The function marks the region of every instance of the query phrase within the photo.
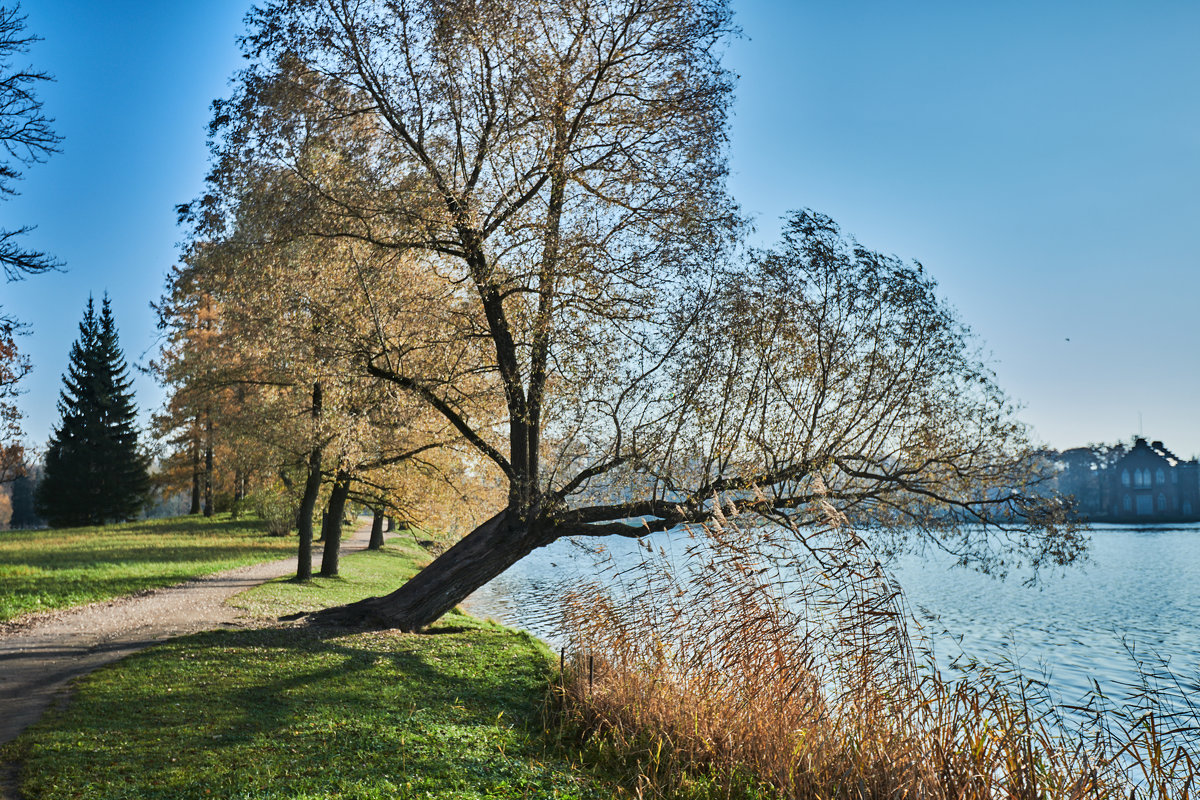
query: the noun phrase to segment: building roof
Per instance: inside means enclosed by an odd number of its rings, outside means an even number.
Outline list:
[[[1177,466],[1181,461],[1173,452],[1166,448],[1162,441],[1156,440],[1151,443],[1147,443],[1145,439],[1141,437],[1137,437],[1133,447],[1129,452],[1127,457],[1131,456],[1140,451],[1149,451],[1167,461],[1170,467]]]

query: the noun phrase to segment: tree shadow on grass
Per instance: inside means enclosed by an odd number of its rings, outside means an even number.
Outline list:
[[[218,796],[363,795],[456,789],[504,796],[581,795],[581,774],[549,751],[541,733],[541,714],[550,664],[528,637],[488,625],[470,622],[433,627],[434,637],[382,631],[354,632],[304,626],[197,634],[140,653],[84,683],[72,706],[37,729],[28,767],[34,779],[102,781],[142,796]],[[612,796],[610,788],[593,796]]]

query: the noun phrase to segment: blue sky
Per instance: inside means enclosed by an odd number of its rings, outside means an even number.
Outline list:
[[[828,214],[868,247],[921,261],[940,282],[943,296],[976,332],[1006,390],[1024,404],[1023,416],[1042,440],[1059,447],[1127,437],[1139,428],[1186,456],[1199,453],[1200,339],[1200,4],[1192,2],[778,2],[733,0],[745,36],[730,47],[727,62],[740,77],[732,137],[732,189],[768,243],[786,210],[808,206]],[[36,364],[21,401],[31,442],[44,443],[54,422],[60,376],[88,293],[110,292],[129,360],[143,362],[155,343],[152,301],[177,253],[173,206],[197,194],[205,172],[204,132],[212,99],[225,93],[240,60],[235,40],[250,2],[219,0],[194,3],[26,0],[30,31],[43,37],[28,59],[58,78],[40,92],[65,141],[62,153],[26,172],[20,196],[0,206],[6,225],[39,224],[30,242],[66,260],[69,271],[4,286],[3,304],[33,327],[21,344]],[[135,387],[142,410],[160,404],[162,391],[140,376]]]

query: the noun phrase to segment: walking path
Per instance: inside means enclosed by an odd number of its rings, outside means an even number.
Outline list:
[[[143,594],[37,616],[6,633],[0,630],[0,745],[11,740],[41,716],[70,680],[155,643],[172,637],[237,624],[242,612],[224,603],[231,596],[266,581],[296,572],[296,557],[235,569]],[[369,541],[370,522],[368,518],[343,539],[341,554],[365,549]],[[0,785],[0,799],[5,795]]]

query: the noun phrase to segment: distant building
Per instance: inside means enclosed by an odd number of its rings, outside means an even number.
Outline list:
[[[1200,467],[1195,460],[1182,461],[1159,441],[1148,443],[1140,436],[1129,451],[1114,464],[1109,476],[1110,484],[1108,515],[1115,521],[1188,521],[1200,519]]]
[[[1052,455],[1058,471],[1056,482],[1058,492],[1075,497],[1075,511],[1081,518],[1098,522],[1137,522],[1150,523],[1200,521],[1200,465],[1196,460],[1184,461],[1171,452],[1161,441],[1148,442],[1139,436],[1131,447],[1124,445],[1076,448]]]

